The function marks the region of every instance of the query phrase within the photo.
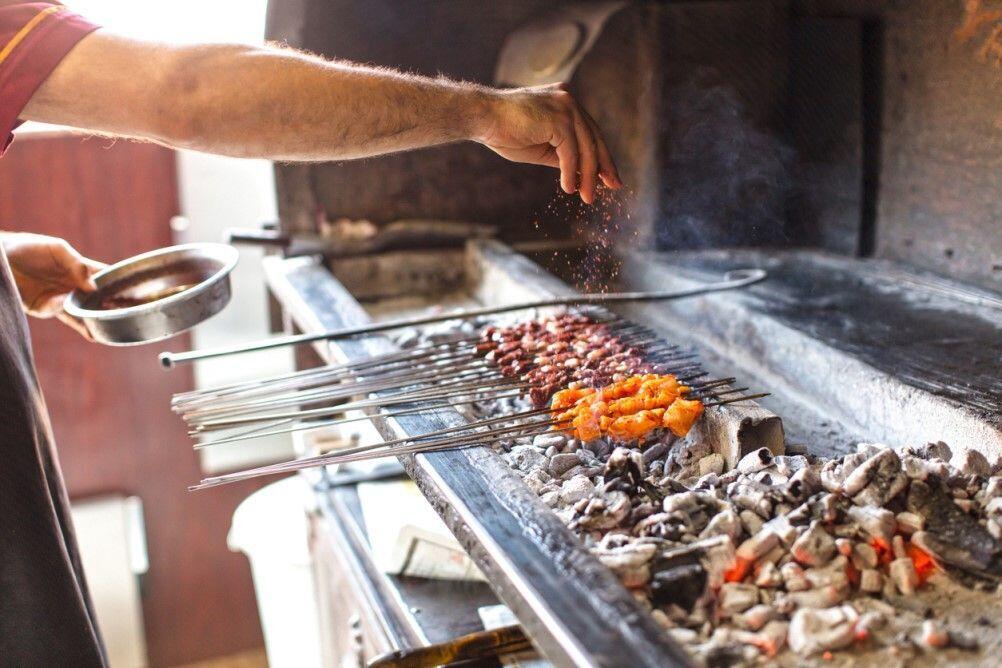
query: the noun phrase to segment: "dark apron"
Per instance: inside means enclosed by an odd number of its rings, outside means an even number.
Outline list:
[[[71,521],[68,500],[56,458],[46,410],[34,370],[28,330],[6,258],[0,248],[0,666],[60,666],[87,667],[105,665],[104,653],[83,575]]]

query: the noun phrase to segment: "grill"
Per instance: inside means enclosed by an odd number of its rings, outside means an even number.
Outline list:
[[[424,344],[402,352],[265,379],[176,396],[173,407],[192,427],[193,436],[223,430],[232,433],[199,443],[199,448],[295,431],[340,425],[366,418],[340,417],[351,411],[393,408],[380,414],[388,418],[518,396],[532,397],[533,409],[413,436],[206,480],[203,487],[259,476],[378,457],[484,444],[487,439],[531,437],[555,428],[578,432],[549,399],[572,384],[609,393],[632,378],[683,386],[681,393],[672,390],[664,401],[651,397],[646,405],[621,410],[623,420],[649,409],[665,412],[676,398],[701,402],[702,407],[715,407],[766,396],[740,394],[749,388],[729,388],[734,378],[707,380],[693,352],[662,343],[654,332],[605,313],[584,315],[568,314],[504,329],[492,327],[476,338]],[[691,426],[687,420],[683,426],[672,426],[683,437]],[[372,393],[380,396],[341,403],[350,398]],[[459,331],[471,324],[466,319],[457,319]],[[627,395],[631,397],[640,387],[638,382]],[[620,433],[619,440],[637,440]],[[592,437],[575,434],[584,441]]]
[[[354,255],[267,258],[264,271],[288,345],[297,342],[301,372],[236,388],[179,397],[175,405],[203,447],[261,433],[372,421],[385,443],[348,452],[304,452],[300,461],[203,481],[204,486],[305,467],[325,519],[346,515],[333,463],[393,452],[539,651],[555,665],[729,665],[773,659],[790,664],[840,651],[860,665],[878,665],[893,655],[934,665],[989,664],[1000,647],[995,599],[1002,567],[1002,406],[999,259],[998,81],[989,3],[789,1],[763,2],[591,3],[506,2],[473,9],[461,2],[415,3],[404,13],[388,0],[364,3],[301,1],[273,6],[269,37],[329,55],[490,82],[496,70],[515,81],[526,62],[566,73],[608,136],[631,192],[586,211],[554,195],[552,173],[503,164],[473,146],[455,146],[345,165],[277,166],[282,234],[338,237],[339,218],[366,219],[405,238],[414,218],[471,221],[501,229],[504,242],[452,231],[449,243],[376,244]],[[636,348],[651,372],[677,375],[706,409],[684,439],[659,430],[639,446],[602,438],[583,444],[529,392],[541,386],[503,372],[478,348],[486,329],[555,315],[554,301],[593,319]],[[730,271],[752,268],[769,273],[761,284],[683,299],[572,304],[593,288],[644,293],[697,290]],[[555,64],[544,62],[569,29],[582,50]],[[418,634],[388,633],[392,651],[427,644]],[[550,303],[503,317],[498,311],[534,299]],[[510,44],[533,58],[505,62]],[[164,358],[177,364],[199,356],[183,353]],[[420,614],[399,614],[422,629]]]

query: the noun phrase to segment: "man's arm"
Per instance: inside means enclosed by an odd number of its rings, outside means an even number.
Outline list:
[[[157,141],[171,146],[233,156],[298,161],[349,159],[464,140],[478,141],[510,160],[560,167],[562,188],[568,193],[579,191],[585,202],[592,202],[599,177],[610,188],[620,187],[618,174],[596,124],[565,90],[556,86],[505,91],[330,61],[291,50],[237,45],[176,46],[132,40],[101,30],[81,40],[32,98],[20,117],[94,131]]]

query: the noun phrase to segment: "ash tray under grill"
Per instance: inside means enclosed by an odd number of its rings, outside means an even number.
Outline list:
[[[65,299],[64,308],[68,314],[81,320],[96,341],[110,345],[131,345],[156,341],[178,334],[202,322],[220,311],[228,304],[231,294],[229,275],[238,261],[238,253],[232,246],[210,243],[196,243],[163,248],[133,257],[107,267],[93,276],[98,289],[92,293],[73,292]]]

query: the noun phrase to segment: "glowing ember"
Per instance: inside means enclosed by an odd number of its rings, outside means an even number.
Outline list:
[[[724,580],[727,582],[742,582],[749,572],[753,563],[751,560],[740,558],[742,557],[737,557],[733,567],[724,572]]]
[[[910,542],[906,546],[906,552],[908,556],[913,562],[919,578],[920,585],[924,584],[939,568],[933,557],[926,552]]]

